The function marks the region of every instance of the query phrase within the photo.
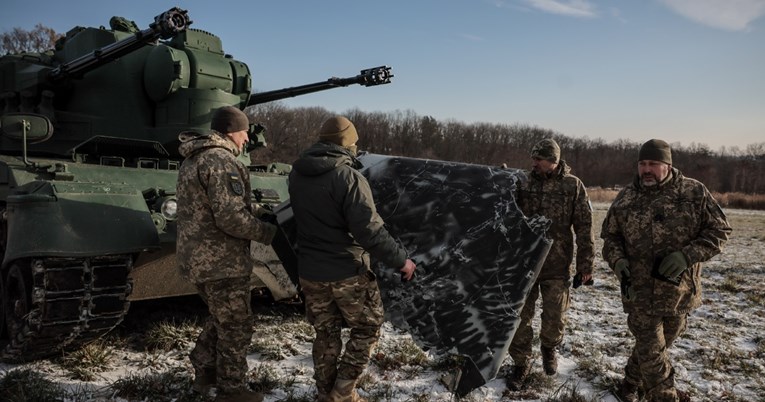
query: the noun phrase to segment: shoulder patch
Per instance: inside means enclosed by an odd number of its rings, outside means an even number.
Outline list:
[[[238,173],[228,173],[228,177],[229,185],[231,190],[234,194],[239,196],[243,195],[244,191],[244,186]]]

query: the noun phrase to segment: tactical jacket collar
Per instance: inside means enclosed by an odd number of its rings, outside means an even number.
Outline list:
[[[531,170],[531,176],[537,180],[560,179],[566,175],[570,173],[571,169],[562,158],[558,163],[558,165],[551,173],[547,174],[539,174]]]
[[[226,149],[236,156],[240,156],[241,150],[237,148],[236,144],[226,137],[221,136],[214,131],[201,132],[186,131],[179,134],[179,140],[181,143],[179,147],[179,153],[184,157],[188,157],[205,149],[218,147]]]
[[[293,163],[293,169],[302,175],[311,176],[315,176],[323,174],[340,166],[345,165],[355,168],[360,167],[360,164],[348,149],[332,143],[324,142],[317,142],[302,153],[298,160]]]
[[[663,181],[654,186],[643,186],[641,182],[639,174],[635,175],[633,182],[633,187],[639,191],[649,192],[660,191],[667,188],[671,188],[675,186],[685,178],[680,171],[676,168],[672,167],[667,178]]]

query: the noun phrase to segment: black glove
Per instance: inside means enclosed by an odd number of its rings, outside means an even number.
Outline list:
[[[618,260],[615,264],[614,269],[615,274],[620,281],[623,277],[630,277],[630,268],[629,261],[624,258]]]
[[[259,218],[261,221],[272,224],[278,227],[279,226],[278,222],[277,215],[272,213],[263,213]]]
[[[583,283],[582,278],[582,273],[580,272],[574,276],[573,281],[573,287],[574,289],[578,288],[582,285],[588,286],[592,286],[594,283],[594,279],[591,277],[588,281]]]
[[[630,269],[629,260],[622,258],[615,263],[614,270],[620,281],[620,285],[621,293],[624,299],[631,301],[635,299],[635,291],[631,285]]]

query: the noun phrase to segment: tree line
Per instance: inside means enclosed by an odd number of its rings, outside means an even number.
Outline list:
[[[9,31],[0,34],[0,55],[30,52],[41,53],[53,49],[56,41],[60,36],[53,29],[38,23],[33,29],[27,30],[17,27],[15,27]]]
[[[561,147],[562,157],[587,187],[615,188],[629,183],[636,173],[638,151],[641,144],[650,139],[606,141],[599,138],[573,138],[552,130],[524,124],[466,123],[452,120],[440,121],[428,116],[421,116],[412,111],[370,112],[353,109],[342,113],[354,123],[360,136],[359,149],[373,153],[498,166],[504,163],[511,168],[529,169],[530,163],[530,150],[537,141],[546,138],[554,138]],[[713,192],[728,193],[765,194],[765,142],[748,144],[745,148],[727,147],[714,151],[704,144],[692,143],[688,145],[672,143],[673,164],[687,176],[702,181]],[[266,126],[267,148],[255,152],[252,156],[257,163],[278,162],[291,163],[308,147],[316,141],[318,129],[324,120],[335,113],[321,107],[289,108],[279,101],[250,107],[247,111],[253,121]]]

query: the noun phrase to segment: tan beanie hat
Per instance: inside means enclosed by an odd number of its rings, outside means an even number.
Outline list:
[[[645,160],[651,160],[663,162],[670,165],[672,164],[671,148],[667,142],[659,139],[652,139],[643,144],[639,152],[638,161]]]
[[[348,147],[355,144],[359,138],[356,129],[350,120],[342,116],[337,116],[327,119],[323,124],[319,133],[319,140],[333,143],[343,147]]]

